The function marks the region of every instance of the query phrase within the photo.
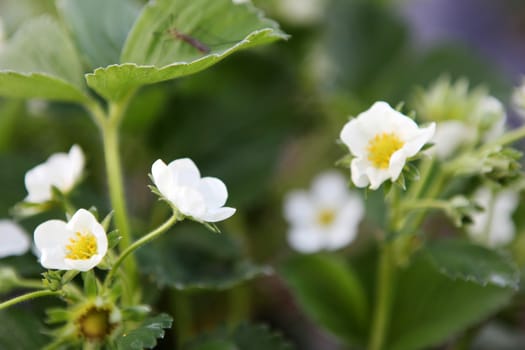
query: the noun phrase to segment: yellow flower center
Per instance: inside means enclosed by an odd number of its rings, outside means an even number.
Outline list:
[[[79,334],[84,338],[91,341],[103,341],[111,332],[115,326],[110,323],[110,309],[103,307],[97,307],[93,306],[84,312],[76,321]]]
[[[367,150],[368,150],[368,159],[376,168],[385,169],[389,168],[390,159],[393,153],[402,148],[404,144],[400,139],[395,133],[385,133],[378,134],[372,139],[369,142]]]
[[[66,258],[76,260],[85,260],[89,259],[94,256],[97,252],[97,243],[96,238],[92,233],[83,234],[79,232],[76,232],[75,236],[69,239],[70,244],[66,245],[67,255],[66,253]]]
[[[322,226],[327,226],[331,225],[334,221],[335,219],[335,213],[333,210],[327,209],[323,209],[318,213],[317,218],[318,223]]]

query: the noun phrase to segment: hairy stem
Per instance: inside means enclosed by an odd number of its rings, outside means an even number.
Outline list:
[[[37,298],[47,296],[60,295],[60,292],[47,290],[43,290],[41,291],[37,291],[25,294],[6,301],[2,303],[0,303],[0,310],[2,310],[19,303],[23,302]]]
[[[386,244],[383,247],[380,254],[377,274],[377,278],[375,302],[375,306],[368,350],[379,350],[383,349],[388,330],[390,318],[393,286],[395,267],[394,263],[391,257],[390,246]]]
[[[122,252],[113,265],[111,269],[108,274],[104,283],[105,287],[108,287],[115,274],[120,266],[130,254],[134,252],[135,250],[157,238],[171,227],[179,220],[179,216],[175,212],[169,219],[160,226],[147,234],[132,244],[125,250]]]

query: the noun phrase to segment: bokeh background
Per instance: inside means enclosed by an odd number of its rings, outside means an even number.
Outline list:
[[[147,189],[151,164],[158,158],[168,161],[181,157],[192,157],[205,174],[222,178],[229,188],[229,204],[237,208],[239,213],[222,225],[227,242],[211,237],[198,248],[207,253],[207,245],[224,244],[224,252],[215,256],[214,264],[232,264],[234,256],[242,255],[257,263],[276,266],[291,253],[286,241],[287,226],[282,217],[282,197],[288,190],[306,187],[317,173],[331,168],[344,152],[336,143],[339,131],[348,118],[369,107],[374,101],[383,100],[395,105],[403,100],[409,105],[416,89],[425,87],[444,74],[452,79],[467,78],[473,86],[483,84],[508,107],[508,125],[521,123],[509,105],[512,88],[518,85],[525,70],[525,1],[518,0],[253,0],[255,4],[280,23],[292,39],[265,47],[236,54],[202,73],[174,81],[143,88],[132,103],[123,126],[122,151],[128,202],[133,218],[133,232],[139,233],[161,221],[169,211]],[[7,217],[12,206],[25,197],[23,178],[26,171],[53,153],[66,151],[75,143],[84,148],[88,160],[88,175],[73,199],[78,206],[97,206],[102,213],[109,210],[102,152],[98,131],[84,111],[74,106],[37,100],[25,101],[0,99],[0,217]],[[219,324],[248,319],[264,322],[283,333],[301,349],[341,349],[337,341],[317,328],[298,308],[282,280],[276,275],[260,278],[224,292],[205,292],[183,296],[192,306],[192,316],[187,319],[189,327],[178,331],[193,334],[211,329]],[[5,37],[9,37],[24,20],[42,13],[55,13],[54,2],[47,0],[0,0],[0,17],[4,24]],[[492,330],[487,339],[499,339],[498,348],[519,349],[525,347],[520,330],[525,323],[525,313],[517,309],[504,317],[512,326]],[[167,304],[172,292],[152,284],[150,299],[159,309],[177,311],[177,303]],[[162,242],[163,254],[172,255],[171,245],[181,244],[168,239]],[[34,258],[27,255],[26,273],[38,273],[39,267],[30,263]],[[46,216],[22,222],[29,232]],[[202,264],[202,272],[211,267],[194,256],[192,264]],[[201,229],[188,224],[186,237]],[[479,348],[488,348],[486,340],[479,340]],[[368,202],[377,207],[373,197]],[[352,253],[359,245],[347,249]]]

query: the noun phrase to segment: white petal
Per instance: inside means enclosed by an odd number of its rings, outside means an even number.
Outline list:
[[[173,181],[173,177],[168,167],[162,160],[158,159],[152,166],[152,173],[153,181],[155,185],[162,195],[167,198],[172,197],[174,189]]]
[[[24,180],[26,189],[28,193],[26,201],[33,203],[41,203],[47,201],[51,199],[51,181],[47,174],[47,168],[46,164],[41,164],[28,171],[25,175],[25,179]]]
[[[307,253],[312,253],[323,249],[323,232],[319,232],[314,229],[296,228],[292,228],[288,234],[288,241],[291,247],[296,250],[300,252]]]
[[[227,189],[224,183],[220,179],[212,177],[205,177],[200,180],[198,188],[205,200],[206,204],[209,209],[214,208],[219,208],[223,206],[226,202],[228,195]]]
[[[407,156],[403,150],[399,150],[399,151],[394,152],[391,156],[389,163],[388,174],[392,181],[396,181],[399,176],[401,173],[406,163]]]
[[[68,242],[68,239],[72,236],[72,232],[68,230],[67,225],[65,222],[58,220],[50,220],[41,224],[35,229],[34,238],[36,248],[41,253],[40,262],[43,267],[51,269],[67,269],[67,265],[63,262],[66,254],[65,247]]]
[[[81,148],[77,145],[73,145],[69,152],[69,156],[70,170],[72,175],[73,185],[79,179],[82,174],[84,167],[85,163],[85,159],[84,154]]]
[[[92,231],[92,227],[98,223],[97,219],[93,215],[92,213],[87,210],[83,209],[78,209],[71,218],[67,225],[69,230],[73,232],[87,233]]]
[[[328,204],[333,205],[337,205],[345,201],[349,192],[345,177],[340,173],[336,171],[326,171],[315,178],[312,185],[311,191],[313,196],[318,204],[323,205]]]
[[[217,209],[209,210],[206,213],[201,216],[201,219],[206,222],[216,222],[224,220],[232,216],[236,211],[236,209],[228,207],[222,207]]]
[[[199,183],[200,177],[200,173],[194,162],[188,158],[183,158],[172,161],[168,166],[170,170],[174,185],[178,186],[197,187]]]
[[[389,169],[378,169],[372,166],[370,166],[366,169],[366,173],[370,182],[370,189],[375,190],[379,188],[382,183],[391,177],[390,172],[389,174]]]
[[[361,187],[359,188],[365,187],[369,185],[369,179],[366,173],[366,170],[369,166],[368,162],[358,158],[354,158],[351,163],[351,175],[352,181],[356,187]]]
[[[81,260],[69,259],[65,259],[65,263],[68,267],[68,269],[73,270],[83,271],[84,272],[92,269],[98,265],[101,261],[105,255],[97,254],[95,255],[89,259]]]
[[[432,154],[436,154],[440,159],[444,159],[450,156],[463,144],[472,140],[475,135],[474,130],[464,123],[459,121],[447,121],[441,122],[437,125],[436,131],[432,139],[435,144],[429,151]]]
[[[361,199],[353,195],[339,211],[335,220],[326,238],[326,248],[334,250],[344,247],[353,241],[357,235],[359,223],[360,223],[364,215],[364,206]]]
[[[340,137],[343,142],[349,149],[351,154],[358,156],[362,156],[366,154],[369,141],[371,136],[361,130],[361,124],[357,119],[353,119],[346,123],[341,132]]]
[[[406,137],[405,143],[402,149],[405,154],[407,158],[416,155],[426,143],[430,142],[430,141],[434,135],[435,131],[435,123],[431,123],[427,128],[421,128]]]
[[[206,212],[206,203],[202,195],[198,190],[188,187],[180,187],[175,190],[173,198],[169,198],[178,209],[183,214],[200,220]]]
[[[15,255],[22,255],[26,253],[29,249],[31,244],[30,240],[27,235],[21,227],[14,222],[10,220],[0,220],[0,258]]]
[[[68,228],[66,222],[59,220],[50,220],[41,224],[35,229],[34,236],[34,241],[36,246],[39,251],[43,253],[47,250],[52,249],[56,247],[64,247],[69,237],[71,237],[72,233]]]
[[[47,249],[43,251],[40,257],[40,263],[43,267],[47,269],[70,270],[69,266],[65,261],[65,255],[61,247],[57,247],[53,248]]]
[[[305,191],[293,191],[288,193],[284,199],[284,215],[287,221],[292,224],[297,225],[306,224],[315,221],[315,215],[316,211],[312,200],[309,193]]]

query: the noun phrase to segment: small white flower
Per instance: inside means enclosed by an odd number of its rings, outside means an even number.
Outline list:
[[[435,155],[440,159],[446,159],[455,153],[460,147],[466,143],[475,141],[476,133],[474,129],[462,121],[456,120],[449,120],[447,121],[437,122],[437,127],[434,135],[432,139],[434,146],[428,150],[429,154]]]
[[[25,184],[28,194],[24,201],[34,203],[42,203],[52,199],[52,187],[54,186],[64,193],[68,193],[80,179],[84,166],[84,154],[79,146],[73,145],[68,153],[56,153],[49,157],[47,161],[33,168],[26,173],[25,178]]]
[[[19,225],[14,222],[10,220],[0,220],[0,258],[16,255],[23,255],[30,249],[31,243],[29,238],[23,229]]]
[[[310,191],[292,191],[286,197],[284,203],[284,216],[291,226],[288,235],[289,244],[298,251],[306,253],[316,252],[323,249],[332,250],[341,248],[353,241],[356,236],[359,224],[364,214],[364,207],[361,199],[347,188],[345,178],[334,170],[320,174],[313,182]]]
[[[365,187],[369,185],[371,189],[375,190],[386,180],[396,181],[402,171],[407,159],[416,155],[425,144],[433,137],[435,130],[435,122],[425,128],[421,128],[410,118],[393,109],[386,102],[376,102],[372,107],[347,123],[344,127],[340,136],[342,140],[348,147],[354,158],[351,163],[351,175],[353,183],[358,187]]]
[[[84,209],[79,209],[67,223],[60,220],[50,220],[40,224],[35,230],[34,239],[37,250],[41,253],[40,262],[42,266],[49,269],[70,270],[87,271],[98,265],[107,253],[108,245],[106,232],[102,226],[90,212]]]
[[[155,162],[152,167],[152,175],[153,181],[160,193],[180,212],[186,216],[201,222],[216,222],[224,220],[232,216],[236,211],[234,208],[224,207],[228,196],[226,185],[220,179],[212,177],[201,177],[199,170],[191,159],[187,158],[183,158],[172,161],[168,166],[160,159]]]
[[[472,215],[473,224],[467,227],[467,232],[472,239],[476,241],[487,245],[493,247],[504,245],[512,241],[514,237],[516,229],[512,219],[512,215],[519,203],[519,198],[517,192],[510,190],[495,192],[488,188],[481,188],[474,194],[473,198],[475,202],[485,209],[481,212],[477,212]]]

